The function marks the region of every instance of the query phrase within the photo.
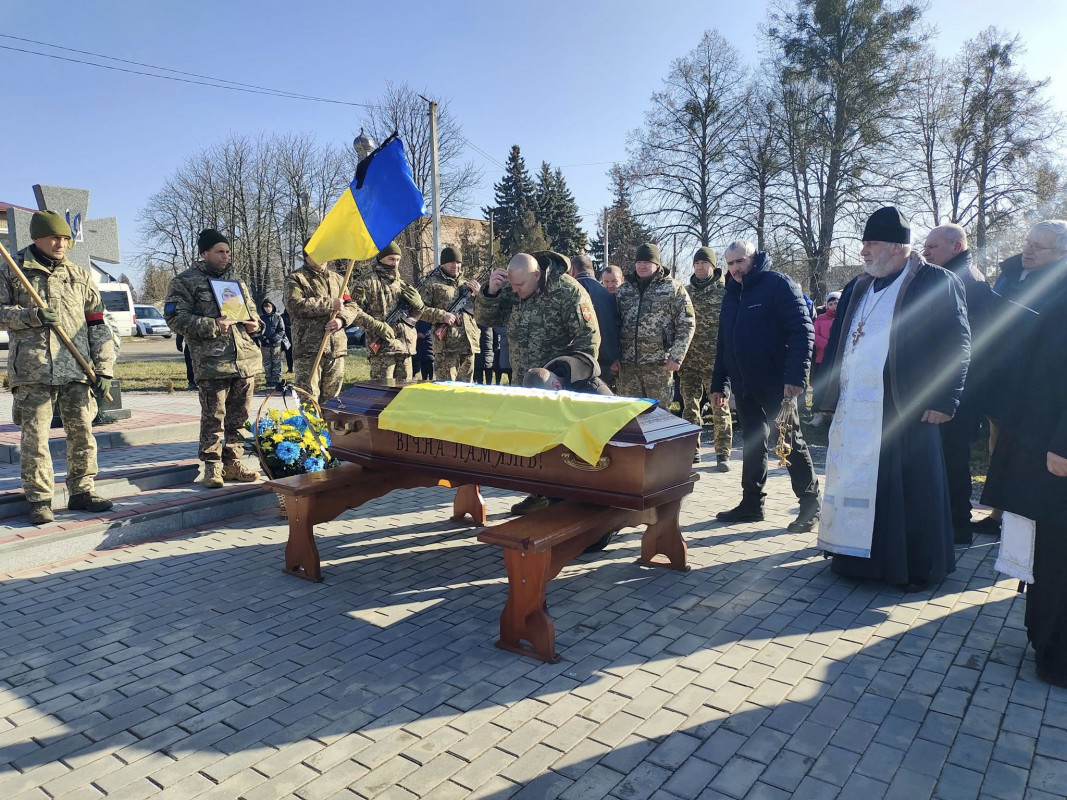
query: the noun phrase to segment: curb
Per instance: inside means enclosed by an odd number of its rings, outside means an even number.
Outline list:
[[[169,443],[183,441],[199,441],[200,421],[187,421],[161,426],[157,426],[109,432],[107,431],[93,432],[99,450],[113,449],[145,444]],[[20,464],[20,444],[5,444],[0,446],[0,463]],[[64,458],[66,453],[66,437],[50,438],[49,448],[53,458]]]

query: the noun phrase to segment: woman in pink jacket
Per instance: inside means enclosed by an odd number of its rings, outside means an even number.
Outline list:
[[[841,292],[832,292],[827,295],[825,311],[814,320],[815,342],[815,358],[811,369],[812,376],[811,380],[813,388],[821,378],[822,363]],[[827,414],[818,413],[809,421],[812,426],[821,426],[826,420]]]

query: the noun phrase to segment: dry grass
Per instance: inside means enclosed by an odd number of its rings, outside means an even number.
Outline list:
[[[123,391],[142,391],[155,392],[188,391],[184,360],[120,361],[116,365],[116,378],[121,379]],[[365,352],[360,348],[346,357],[346,385],[358,381],[365,381],[369,379],[369,370]],[[292,380],[293,376],[291,372],[283,373],[283,379]],[[0,372],[4,385],[6,385],[7,370]],[[265,386],[262,375],[257,381],[257,386]]]

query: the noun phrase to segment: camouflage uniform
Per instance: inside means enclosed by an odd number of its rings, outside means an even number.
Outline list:
[[[243,453],[243,427],[249,416],[256,376],[264,372],[259,349],[242,323],[235,324],[223,335],[216,320],[222,314],[209,281],[213,279],[238,282],[238,278],[232,265],[217,276],[201,261],[195,266],[174,277],[170,284],[164,308],[164,317],[172,330],[183,336],[190,350],[194,376],[198,386],[202,412],[198,458],[205,462],[238,463]],[[262,329],[262,323],[252,302],[247,286],[241,281],[241,288],[249,315]]]
[[[439,379],[472,382],[474,373],[474,356],[480,352],[480,331],[471,310],[474,299],[470,299],[466,307],[467,312],[457,311],[458,320],[454,325],[435,327],[433,332],[434,365],[435,377]],[[430,274],[420,288],[420,293],[427,308],[447,312],[461,292],[468,294],[461,271],[456,277],[450,276],[439,267]],[[439,330],[444,332],[443,338],[438,335]]]
[[[292,321],[291,339],[294,356],[294,383],[323,403],[339,394],[343,383],[345,360],[348,348],[345,328],[355,324],[365,327],[374,320],[351,297],[344,285],[344,276],[328,269],[305,265],[288,276],[285,286],[285,305]],[[324,351],[317,375],[311,375],[311,369],[325,335],[325,326],[332,316],[332,300],[340,297],[344,302],[338,317],[343,323],[342,329],[332,333]]]
[[[91,425],[98,408],[85,373],[51,327],[41,325],[29,294],[6,265],[0,273],[0,328],[10,332],[8,367],[13,396],[13,419],[21,428],[21,480],[28,502],[51,501],[54,491],[54,472],[48,444],[54,402],[58,406],[66,435],[68,495],[92,493],[97,472],[97,448]],[[59,324],[100,377],[114,375],[114,344],[104,316],[100,295],[88,272],[66,259],[52,263],[30,246],[15,255],[25,275],[48,306],[60,314]]]
[[[478,323],[487,327],[506,326],[510,362],[516,382],[520,384],[527,369],[542,366],[557,357],[570,352],[583,352],[596,359],[599,350],[600,334],[591,300],[583,287],[568,274],[566,265],[553,260],[547,269],[542,267],[541,285],[530,298],[520,299],[507,284],[494,296],[487,296],[488,284],[475,298],[475,317]]]
[[[658,400],[662,408],[669,411],[673,397],[673,378],[664,368],[668,360],[684,362],[696,326],[693,305],[683,286],[671,277],[667,268],[662,266],[642,290],[635,273],[630,274],[616,292],[620,313],[621,348],[620,369],[615,390],[618,395],[645,397]]]
[[[693,276],[686,288],[694,308],[696,321],[696,330],[688,353],[678,374],[684,405],[684,417],[699,427],[703,427],[701,408],[702,393],[707,392],[710,400],[710,382],[713,369],[720,311],[725,290],[721,270],[717,267],[708,278],[702,281]],[[732,447],[732,422],[728,405],[718,408],[712,407],[711,413],[713,426],[715,451],[720,460],[729,457]]]
[[[414,326],[402,323],[393,326],[397,337],[391,341],[380,341],[380,348],[377,353],[373,352],[371,339],[368,335],[368,360],[371,382],[386,383],[391,380],[404,381],[410,377],[411,356],[415,353],[416,333]],[[401,300],[401,291],[407,284],[399,278],[398,270],[376,261],[371,273],[355,283],[353,295],[362,308],[373,318],[384,321]],[[443,321],[445,312],[436,309],[426,308],[420,313],[409,315],[415,319],[424,319],[434,323]]]

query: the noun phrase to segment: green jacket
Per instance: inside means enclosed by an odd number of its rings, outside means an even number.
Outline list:
[[[288,275],[285,286],[285,309],[289,312],[292,323],[292,344],[294,356],[298,358],[316,357],[324,334],[324,327],[331,318],[333,298],[340,297],[345,301],[338,316],[343,322],[343,328],[332,334],[324,354],[334,358],[344,357],[348,351],[347,337],[343,329],[355,324],[365,327],[373,318],[362,310],[343,286],[344,276],[327,268],[321,269],[305,266]]]
[[[262,324],[247,287],[237,276],[232,265],[219,276],[211,275],[202,261],[174,277],[170,284],[164,308],[164,316],[171,329],[184,337],[189,347],[194,375],[197,381],[238,377],[247,378],[263,373],[261,351],[242,323],[234,324],[224,336],[216,320],[222,314],[209,280],[239,282],[249,316],[262,328]]]
[[[377,263],[370,274],[353,283],[353,297],[366,312],[380,321],[384,321],[401,299],[401,291],[407,284],[400,279],[397,271]],[[382,342],[382,346],[378,353],[374,354],[368,349],[368,358],[390,355],[411,355],[415,354],[416,332],[414,326],[401,323],[395,326],[396,336],[394,340]],[[423,319],[433,322],[443,321],[444,312],[426,307],[420,314],[412,315],[414,319]]]
[[[696,323],[695,331],[686,360],[692,362],[699,361],[702,365],[713,364],[716,347],[720,313],[725,290],[721,269],[716,268],[706,280],[702,281],[693,276],[685,287],[694,308]]]
[[[479,324],[487,327],[506,326],[510,359],[516,383],[521,383],[526,370],[543,366],[553,359],[571,352],[584,352],[596,360],[600,343],[600,333],[590,297],[584,288],[566,272],[565,266],[555,264],[542,273],[542,284],[527,300],[519,299],[508,285],[495,296],[487,296],[488,284],[475,298],[475,316]]]
[[[16,254],[16,262],[47,306],[60,314],[60,326],[98,374],[110,377],[114,375],[115,348],[110,329],[105,322],[100,294],[89,273],[66,259],[53,266],[39,262],[32,247],[28,247]],[[33,300],[17,278],[5,264],[0,274],[0,328],[10,332],[8,366],[10,387],[33,383],[59,386],[74,382],[88,383],[87,376],[56,333],[39,322]]]
[[[642,291],[635,273],[631,273],[617,291],[616,296],[619,304],[621,321],[621,365],[656,365],[671,360],[681,363],[685,357],[694,334],[696,322],[692,303],[684,287],[670,276],[666,268],[662,267]]]
[[[457,313],[459,318],[454,325],[448,326],[446,334],[443,339],[438,338],[435,331],[433,339],[434,352],[439,355],[444,353],[475,354],[480,353],[480,331],[472,313]],[[427,307],[446,312],[463,289],[466,279],[461,273],[455,277],[450,276],[438,267],[427,278],[420,288],[420,294]]]

